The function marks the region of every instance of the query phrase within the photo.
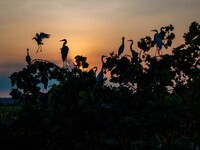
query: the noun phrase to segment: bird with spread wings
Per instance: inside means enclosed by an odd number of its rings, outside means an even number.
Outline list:
[[[50,34],[47,34],[43,32],[39,33],[41,34],[36,33],[35,37],[32,38],[37,42],[38,48],[36,52],[36,53],[40,51],[41,52],[42,51],[42,47],[43,43],[42,40],[46,38],[49,38],[50,36]]]

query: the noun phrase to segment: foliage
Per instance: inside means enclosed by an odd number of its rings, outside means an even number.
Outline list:
[[[150,36],[143,38],[138,42],[138,46],[143,53],[135,57],[127,55],[119,57],[113,52],[106,57],[106,61],[102,62],[103,72],[110,75],[109,80],[110,84],[98,85],[96,79],[96,70],[93,68],[88,70],[87,58],[79,55],[75,57],[75,63],[73,69],[62,68],[46,60],[34,60],[21,71],[13,73],[10,77],[12,86],[14,87],[10,93],[15,100],[19,102],[21,108],[18,112],[17,116],[7,124],[1,121],[0,123],[1,147],[8,149],[12,147],[16,147],[32,149],[90,149],[113,149],[132,150],[154,149],[158,150],[173,149],[199,149],[200,145],[200,133],[198,129],[200,122],[198,114],[200,113],[200,96],[199,92],[200,82],[199,58],[200,44],[200,25],[196,22],[192,22],[189,28],[189,32],[184,34],[185,43],[173,49],[171,54],[166,54],[159,57],[152,56],[147,52],[153,48],[155,43]],[[174,27],[171,25],[161,28],[161,38],[163,45],[166,49],[170,47],[175,36],[172,32]],[[59,84],[54,84],[48,91],[49,80],[56,80]],[[43,84],[43,90],[40,89]]]

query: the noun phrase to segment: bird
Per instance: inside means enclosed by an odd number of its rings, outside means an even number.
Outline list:
[[[125,45],[124,46],[124,42],[125,38],[123,36],[122,39],[122,43],[119,48],[118,51],[118,57],[123,53]]]
[[[38,48],[36,52],[36,54],[39,50],[42,51],[42,47],[43,43],[42,40],[46,38],[49,38],[50,36],[50,34],[47,34],[43,32],[39,33],[41,34],[36,33],[35,37],[32,38],[33,41],[33,39],[37,42]]]
[[[103,85],[104,77],[104,63],[103,58],[107,56],[102,55],[101,60],[102,64],[101,69],[96,78],[98,86],[99,85]]]
[[[98,68],[96,66],[92,68],[91,68],[88,73],[92,74],[96,79],[96,73]]]
[[[69,49],[67,45],[66,47],[67,41],[66,39],[62,39],[62,40],[59,41],[62,42],[63,41],[64,42],[62,48],[60,49],[61,51],[61,55],[63,63],[63,67],[64,65],[65,60],[66,61]]]
[[[131,42],[130,47],[131,52],[132,56],[132,58],[134,58],[138,56],[138,54],[135,50],[134,51],[132,47],[134,42],[132,41],[134,40],[127,40]]]
[[[96,79],[96,73],[98,68],[96,66],[92,68],[88,71],[89,76],[90,74],[92,78]]]
[[[156,48],[157,46],[156,52],[158,52],[159,57],[160,56],[160,52],[162,48],[162,43],[163,45],[162,40],[159,34],[158,35],[158,30],[150,30],[156,32],[154,36],[154,41],[156,44]],[[156,55],[156,53],[154,54]]]
[[[25,58],[25,59],[28,64],[28,66],[31,62],[31,58],[29,54],[29,49],[27,49],[27,54]]]

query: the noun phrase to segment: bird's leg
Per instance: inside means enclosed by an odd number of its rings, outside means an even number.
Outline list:
[[[141,55],[142,49],[139,54],[140,59],[141,57]]]
[[[40,52],[42,52],[42,46],[40,44]]]
[[[155,53],[155,58],[156,56],[158,49],[157,47]]]
[[[36,52],[37,54],[39,50],[39,45],[38,44],[38,48]]]
[[[162,55],[162,53],[161,49],[158,49],[158,54],[161,58]],[[161,53],[160,54],[160,52],[161,52]]]

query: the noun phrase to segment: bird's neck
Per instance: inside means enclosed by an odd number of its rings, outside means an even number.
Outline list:
[[[130,48],[132,51],[133,42],[130,44]]]
[[[101,71],[103,71],[104,65],[103,56],[102,58],[102,62]]]
[[[67,42],[65,41],[63,44],[63,46],[65,46]]]
[[[124,45],[124,40],[122,40],[122,45]]]

